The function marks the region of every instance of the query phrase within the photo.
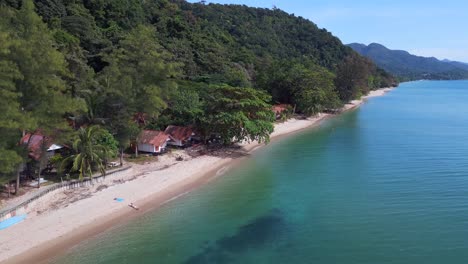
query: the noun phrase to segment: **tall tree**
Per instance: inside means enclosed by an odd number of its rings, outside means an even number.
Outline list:
[[[338,65],[336,76],[335,83],[340,99],[345,102],[352,100],[360,96],[369,92],[368,79],[370,75],[370,66],[373,64],[368,60],[360,56],[356,53],[354,53],[346,58],[343,62]]]
[[[190,82],[180,82],[177,89],[172,92],[168,101],[168,106],[157,120],[151,120],[147,126],[149,128],[162,130],[171,125],[176,125],[183,126],[195,124],[200,115],[203,115],[203,107],[199,93],[201,88],[207,84]]]
[[[269,142],[269,136],[273,131],[274,114],[271,109],[271,105],[268,102],[272,99],[269,95],[262,91],[249,88],[242,88],[232,87],[225,85],[213,85],[206,88],[203,92],[204,114],[200,116],[199,129],[204,132],[205,138],[215,135],[220,136],[223,143],[228,144],[235,142],[240,142],[245,140],[250,141]]]
[[[68,127],[64,117],[66,113],[72,113],[83,106],[81,102],[73,98],[67,91],[64,79],[68,74],[66,63],[62,54],[54,47],[55,43],[47,26],[35,12],[33,2],[29,0],[24,0],[20,10],[15,10],[4,6],[0,6],[0,24],[17,44],[10,46],[10,52],[4,55],[5,59],[14,65],[21,77],[14,80],[14,91],[17,95],[17,105],[25,122],[21,122],[20,130],[36,131],[40,128],[44,134],[49,134],[60,129],[64,129]],[[27,151],[23,151],[23,157],[23,161],[27,160]],[[17,189],[19,185],[19,167],[17,177]]]
[[[297,106],[297,110],[307,115],[314,115],[320,112],[331,109],[336,109],[340,107],[341,103],[337,95],[333,81],[335,76],[325,68],[318,66],[317,66],[303,70],[303,78],[299,85],[294,88],[294,101]]]
[[[108,120],[108,127],[118,140],[121,145],[121,149],[125,148],[132,138],[134,139],[138,133],[135,133],[134,129],[129,129],[128,124],[135,113],[144,113],[151,118],[156,118],[167,105],[166,102],[170,93],[176,88],[175,78],[178,73],[176,64],[170,63],[170,55],[159,45],[155,39],[155,31],[152,27],[144,26],[139,26],[133,30],[120,42],[118,46],[106,59],[109,64],[100,74],[99,78],[103,89],[106,100],[102,106],[100,114]]]
[[[22,156],[17,147],[18,137],[21,135],[20,130],[23,124],[27,120],[22,116],[20,105],[18,100],[21,95],[16,89],[15,85],[15,81],[22,78],[22,76],[16,64],[8,58],[11,52],[11,47],[18,44],[5,29],[4,25],[0,24],[0,114],[0,133],[1,137],[0,144],[0,183],[8,182],[12,177],[13,172],[16,171],[17,167],[22,161]]]

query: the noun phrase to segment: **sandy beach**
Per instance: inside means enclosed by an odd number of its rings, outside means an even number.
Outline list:
[[[120,177],[125,180],[114,182],[98,183],[91,187],[86,187],[54,193],[29,210],[26,220],[9,228],[0,231],[0,263],[39,263],[44,262],[74,245],[89,237],[116,225],[124,223],[162,205],[169,200],[175,199],[223,174],[238,162],[263,145],[256,142],[242,143],[239,149],[208,153],[201,155],[191,155],[184,150],[177,150],[162,156],[158,157],[158,161],[144,164],[135,164]],[[306,119],[292,119],[276,124],[271,139],[276,140],[284,136],[312,127],[331,114],[320,114],[315,117]],[[393,88],[386,88],[371,92],[359,100],[355,100],[343,106],[343,111],[351,110],[361,105],[366,99],[383,95]],[[138,206],[140,210],[135,210],[129,207],[128,203],[133,203]],[[124,198],[123,202],[114,201],[115,197]],[[182,157],[183,161],[178,161],[175,157]]]

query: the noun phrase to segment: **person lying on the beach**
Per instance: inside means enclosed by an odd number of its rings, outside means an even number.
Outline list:
[[[131,202],[128,206],[136,210],[139,210],[139,208],[135,205],[132,203]]]

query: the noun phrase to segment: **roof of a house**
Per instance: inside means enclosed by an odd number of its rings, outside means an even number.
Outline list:
[[[169,135],[163,132],[164,131],[147,130],[143,130],[140,134],[138,138],[138,143],[143,144],[148,144],[156,146],[161,146],[169,139]]]
[[[169,135],[173,139],[182,141],[185,140],[189,139],[194,133],[193,128],[189,127],[186,127],[176,126],[171,125],[166,128],[165,133]]]
[[[284,111],[286,111],[291,108],[291,106],[287,104],[277,104],[279,105],[274,105],[272,106],[272,110],[276,113],[280,113]]]
[[[28,133],[24,136],[22,138],[20,143],[24,145],[28,145],[29,155],[29,156],[35,160],[39,160],[39,159],[41,155],[41,145],[44,139],[44,137],[41,133],[37,132],[33,134],[29,133]],[[48,148],[52,145],[46,137],[46,146],[44,146]]]

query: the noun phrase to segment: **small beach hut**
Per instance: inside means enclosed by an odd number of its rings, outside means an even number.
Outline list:
[[[29,157],[34,160],[38,161],[42,155],[41,147],[45,147],[45,153],[48,158],[52,157],[56,152],[64,148],[65,147],[54,143],[47,137],[38,132],[34,133],[35,134],[28,133],[24,136],[23,136],[21,140],[21,144],[26,145],[29,151]]]
[[[160,153],[164,151],[166,147],[169,140],[169,135],[163,132],[164,131],[148,130],[143,130],[138,137],[137,144],[138,151],[152,153],[157,154],[155,153]]]
[[[166,128],[165,133],[169,135],[170,140],[168,142],[169,146],[170,145],[181,147],[185,146],[190,142],[192,138],[195,134],[192,128],[191,127],[187,127],[175,126],[171,125]]]

